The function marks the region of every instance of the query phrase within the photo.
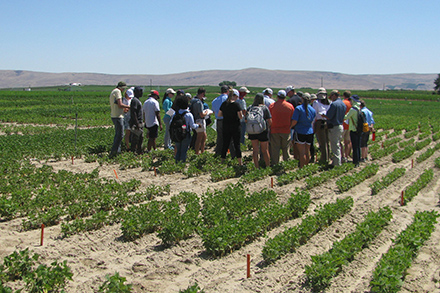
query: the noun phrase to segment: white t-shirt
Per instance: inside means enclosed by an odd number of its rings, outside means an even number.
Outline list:
[[[117,88],[115,88],[111,93],[109,97],[109,99],[111,110],[111,118],[123,118],[123,113],[124,115],[123,109],[121,108],[114,102],[118,100],[118,99],[122,99],[122,95],[121,91]]]
[[[151,127],[155,125],[159,125],[158,118],[157,120],[156,112],[160,112],[159,102],[155,99],[156,98],[150,97],[144,102],[143,109],[143,113],[145,121],[145,125],[147,128]]]

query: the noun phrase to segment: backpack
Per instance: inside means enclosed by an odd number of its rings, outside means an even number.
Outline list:
[[[366,117],[364,112],[356,109],[358,112],[358,120],[356,130],[357,133],[360,134],[364,132],[368,132],[369,130],[369,126],[366,120]]]
[[[177,143],[183,141],[186,137],[188,132],[184,115],[189,112],[187,111],[183,112],[185,113],[180,114],[176,111],[170,123],[169,129],[170,135],[170,137],[172,141]]]
[[[246,132],[249,134],[259,134],[266,130],[267,128],[266,122],[264,118],[264,115],[262,107],[258,106],[252,106],[254,107],[250,107],[249,111],[247,112],[246,121]]]

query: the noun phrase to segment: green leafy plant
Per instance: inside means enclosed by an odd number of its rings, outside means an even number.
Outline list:
[[[127,293],[132,292],[132,284],[125,284],[127,278],[120,276],[118,272],[114,272],[116,273],[113,275],[109,275],[109,274],[105,276],[106,280],[99,288],[98,292],[107,293]]]

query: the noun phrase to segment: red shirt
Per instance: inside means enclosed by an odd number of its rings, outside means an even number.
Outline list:
[[[279,99],[274,103],[272,103],[269,107],[270,112],[272,116],[272,123],[270,133],[290,133],[291,118],[294,112],[294,108],[292,104],[288,102],[283,99]]]
[[[344,99],[343,101],[346,106],[346,110],[345,114],[347,114],[349,110],[350,110],[352,106],[351,107],[351,103],[349,99]],[[343,128],[344,130],[348,130],[349,128],[349,124],[346,123],[344,119]]]

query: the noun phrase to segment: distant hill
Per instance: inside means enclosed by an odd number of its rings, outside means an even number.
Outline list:
[[[216,85],[225,80],[234,81],[239,85],[262,87],[273,87],[278,88],[288,86],[318,88],[322,84],[328,89],[356,89],[360,90],[377,89],[406,89],[433,90],[433,82],[438,74],[415,74],[411,73],[401,74],[386,74],[380,75],[376,74],[356,75],[330,72],[308,71],[269,70],[256,68],[249,68],[240,70],[211,70],[159,75],[122,75],[91,73],[53,73],[15,70],[0,70],[0,88],[19,88],[67,85],[71,83],[80,83],[84,85],[116,85],[118,81],[124,81],[131,85],[155,85],[189,86],[194,85]]]

